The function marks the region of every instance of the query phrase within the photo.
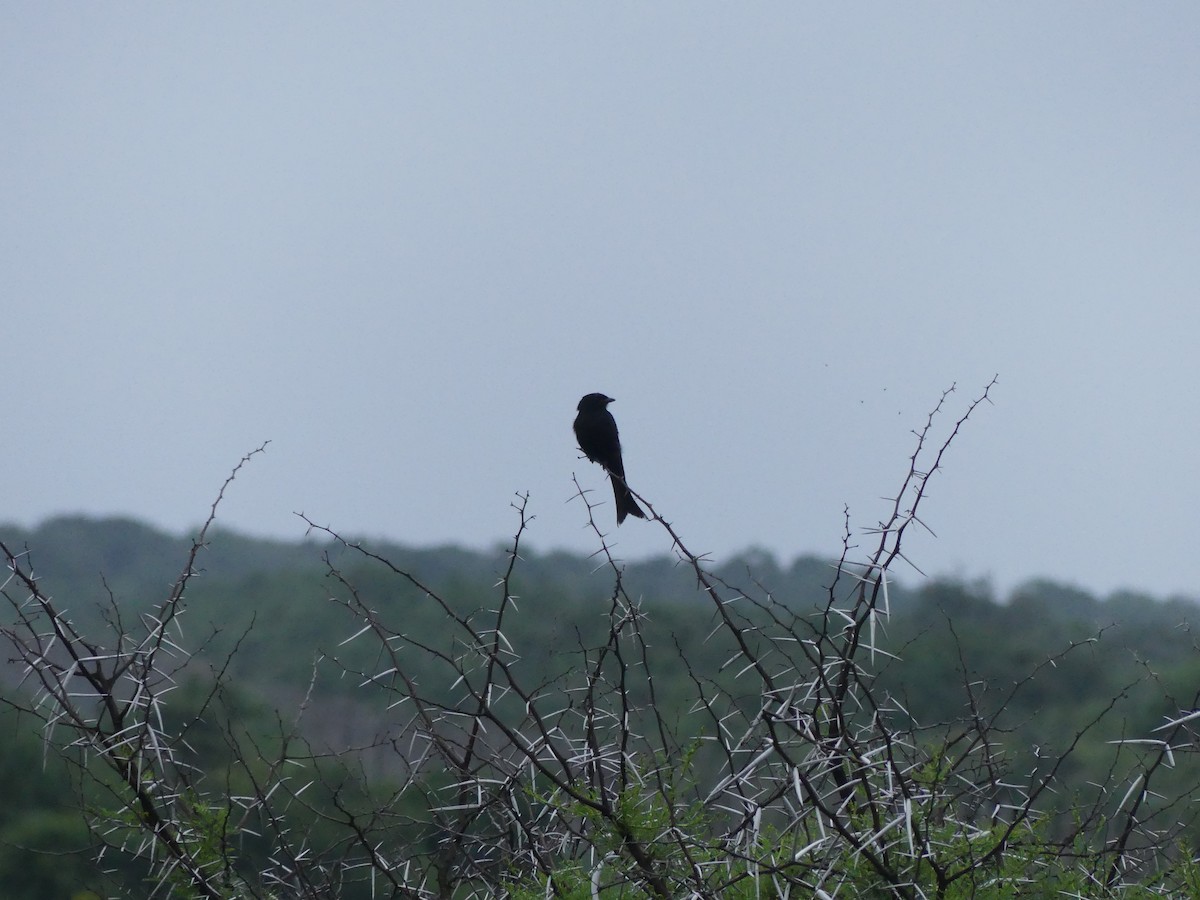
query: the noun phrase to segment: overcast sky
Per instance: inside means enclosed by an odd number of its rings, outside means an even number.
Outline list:
[[[30,525],[56,513],[129,514],[178,531],[200,523],[229,468],[266,439],[273,443],[236,481],[219,517],[225,525],[260,535],[300,538],[299,510],[340,530],[416,543],[490,547],[514,531],[513,495],[529,491],[533,547],[595,549],[571,480],[603,489],[600,470],[579,458],[569,426],[582,393],[613,395],[630,480],[697,550],[721,556],[756,545],[781,555],[838,553],[844,504],[857,528],[875,524],[905,471],[913,434],[944,389],[956,383],[939,436],[995,375],[1000,381],[953,447],[924,512],[938,539],[914,535],[907,554],[928,573],[991,578],[999,589],[1042,575],[1103,592],[1122,587],[1200,595],[1197,373],[1200,368],[1200,4],[963,4],[635,3],[573,4],[7,3],[0,10],[0,275],[5,396],[1,520]],[[627,559],[669,550],[663,530],[632,519],[612,534]]]

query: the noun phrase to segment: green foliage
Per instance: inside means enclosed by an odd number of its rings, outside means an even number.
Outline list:
[[[17,815],[5,815],[5,826],[0,829],[0,873],[7,875],[1,881],[3,896],[9,900],[43,900],[54,897],[83,896],[86,889],[100,880],[95,871],[92,849],[86,824],[78,811],[26,809]]]

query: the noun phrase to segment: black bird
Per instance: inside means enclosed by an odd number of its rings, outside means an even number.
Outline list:
[[[580,448],[590,461],[601,464],[609,473],[614,492],[618,526],[629,515],[645,519],[646,515],[636,502],[625,483],[623,463],[617,425],[607,406],[613,399],[601,393],[590,393],[582,398],[577,406],[578,414],[574,421],[574,431]]]

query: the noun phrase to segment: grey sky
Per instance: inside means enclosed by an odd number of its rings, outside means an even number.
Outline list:
[[[925,512],[939,539],[915,538],[908,552],[927,572],[994,577],[1000,587],[1040,574],[1105,591],[1122,586],[1197,594],[1197,337],[1200,325],[1200,6],[1193,4],[687,4],[6,4],[0,12],[0,217],[6,396],[2,519],[29,524],[56,512],[127,513],[179,530],[200,521],[230,466],[266,438],[274,442],[232,488],[221,521],[253,533],[299,537],[296,509],[342,530],[414,542],[489,545],[513,532],[512,494],[529,490],[533,546],[593,550],[570,478],[603,488],[599,470],[578,459],[569,427],[579,395],[596,389],[615,397],[630,480],[698,550],[837,553],[844,502],[857,526],[873,525],[904,471],[912,435],[944,388],[957,381],[953,416],[999,372],[994,399],[965,430]],[[631,520],[615,536],[629,558],[668,550],[662,530]]]

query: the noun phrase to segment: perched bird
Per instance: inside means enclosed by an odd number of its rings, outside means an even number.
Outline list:
[[[574,421],[574,432],[580,448],[590,461],[601,464],[609,473],[614,492],[618,526],[629,515],[645,519],[646,515],[636,502],[625,483],[621,448],[616,421],[606,407],[613,399],[601,393],[590,393],[582,398],[577,406],[578,414]]]

